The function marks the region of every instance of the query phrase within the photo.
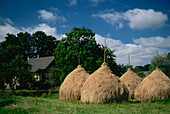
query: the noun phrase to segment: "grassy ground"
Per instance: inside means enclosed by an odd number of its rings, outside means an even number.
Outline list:
[[[46,93],[46,92],[41,95],[40,97],[24,96],[12,95],[11,97],[11,93],[8,97],[2,95],[2,91],[1,93],[0,104],[0,114],[15,113],[63,113],[85,113],[89,114],[100,113],[106,114],[115,113],[115,114],[122,113],[132,113],[143,114],[147,113],[152,114],[150,113],[157,114],[159,113],[166,114],[170,113],[170,105],[169,100],[164,100],[153,102],[128,102],[116,103],[116,102],[108,104],[99,104],[83,103],[82,102],[73,100],[74,101],[59,100],[58,91],[53,94],[51,94],[51,92]]]

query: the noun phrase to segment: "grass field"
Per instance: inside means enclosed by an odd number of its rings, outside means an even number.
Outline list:
[[[161,100],[153,102],[137,102],[131,101],[119,103],[114,102],[109,104],[98,104],[86,103],[82,103],[79,101],[74,100],[70,101],[64,100],[59,100],[59,98],[58,91],[54,93],[50,92],[42,92],[42,95],[36,96],[37,92],[36,91],[34,95],[33,93],[35,92],[30,92],[33,94],[30,94],[20,96],[21,92],[17,92],[13,95],[10,93],[6,91],[1,91],[0,94],[1,95],[0,102],[0,114],[17,113],[44,113],[77,113],[75,114],[84,113],[91,114],[98,113],[109,114],[116,113],[114,114],[123,113],[132,113],[143,114],[147,113],[152,114],[169,114],[170,112],[170,106],[169,99],[165,100]],[[24,92],[29,93],[29,91]],[[7,95],[5,94],[8,93]]]

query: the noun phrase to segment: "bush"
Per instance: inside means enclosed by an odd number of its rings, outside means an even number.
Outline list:
[[[43,93],[41,97],[46,98],[47,97],[47,93]]]

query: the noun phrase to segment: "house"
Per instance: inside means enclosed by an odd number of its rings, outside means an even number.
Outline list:
[[[44,78],[45,72],[46,74],[51,67],[55,67],[55,65],[54,56],[43,57],[39,57],[39,55],[37,55],[37,58],[30,58],[32,59],[27,58],[28,60],[28,62],[32,67],[30,71],[30,72],[34,73],[34,77],[36,80],[37,81],[44,80],[45,76]]]

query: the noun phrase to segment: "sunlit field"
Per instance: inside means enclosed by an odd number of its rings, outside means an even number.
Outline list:
[[[27,90],[23,91],[16,91],[13,93],[10,91],[1,91],[0,104],[0,114],[15,113],[89,113],[117,113],[146,113],[150,113],[157,114],[159,113],[166,114],[170,113],[170,106],[169,99],[146,102],[142,102],[131,100],[127,102],[123,102],[119,103],[114,102],[109,104],[101,104],[83,103],[80,101],[73,100],[71,101],[63,100],[59,100],[59,96],[58,91],[50,92],[52,91],[40,91]]]

